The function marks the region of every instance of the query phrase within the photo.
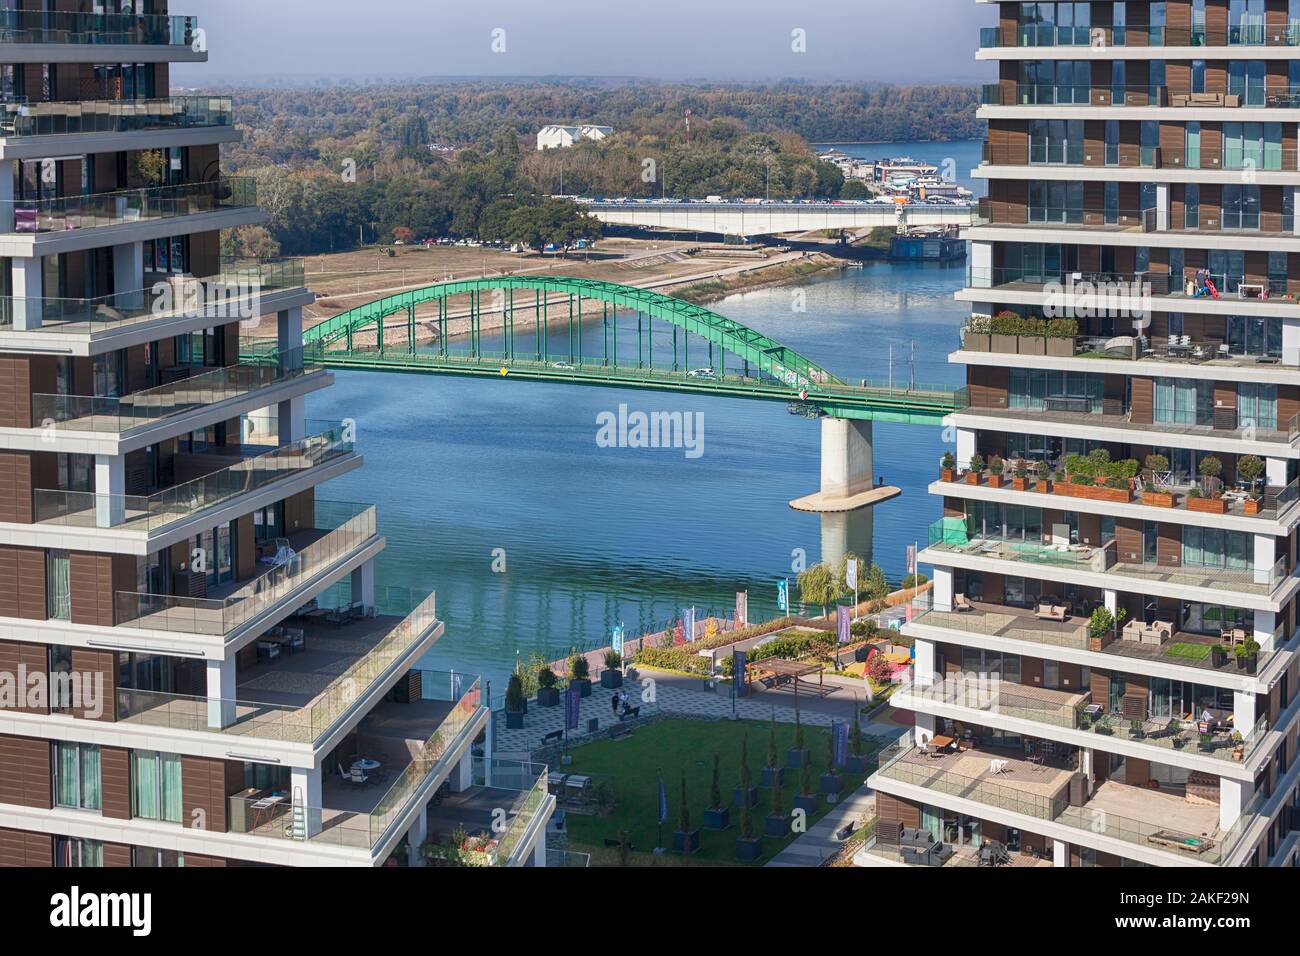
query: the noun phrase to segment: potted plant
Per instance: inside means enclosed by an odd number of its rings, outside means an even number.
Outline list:
[[[1146,506],[1170,508],[1174,507],[1175,499],[1172,493],[1158,490],[1155,481],[1156,475],[1168,472],[1169,464],[1165,456],[1158,454],[1152,454],[1145,456],[1144,465],[1147,473],[1144,477],[1143,488],[1140,501]]]
[[[775,716],[773,712],[769,725],[769,735],[767,749],[766,766],[761,769],[761,783],[765,788],[783,784],[785,768],[778,765]]]
[[[807,756],[804,746],[804,734],[801,722],[801,715],[799,710],[796,706],[794,746],[787,752],[787,768],[794,770],[799,770],[807,760]]]
[[[1046,462],[1040,460],[1034,464],[1034,474],[1036,478],[1036,490],[1041,493],[1046,493],[1050,491],[1049,479],[1051,478],[1050,470]]]
[[[591,682],[589,678],[590,666],[585,656],[576,654],[569,659],[569,685],[580,687],[580,697],[586,698],[591,696]]]
[[[1029,487],[1029,471],[1027,466],[1023,460],[1016,465],[1012,479],[1012,489],[1018,491],[1027,491]]]
[[[1256,455],[1244,455],[1237,461],[1237,469],[1238,475],[1249,483],[1249,492],[1250,496],[1243,504],[1245,513],[1251,515],[1258,515],[1261,507],[1261,499],[1257,492],[1257,484],[1258,480],[1265,470],[1265,462]]]
[[[560,692],[557,686],[558,680],[557,676],[548,665],[540,669],[538,673],[538,683],[539,687],[537,697],[539,706],[546,707],[558,706],[560,699]]]
[[[723,803],[720,787],[720,754],[715,750],[713,754],[713,762],[710,795],[710,805],[704,810],[704,826],[709,829],[718,830],[728,829],[730,808]]]
[[[1114,616],[1105,606],[1095,608],[1089,619],[1089,630],[1090,650],[1097,652],[1104,650],[1113,640],[1116,621]]]
[[[794,806],[810,815],[819,808],[821,795],[814,786],[812,776],[811,760],[805,760],[800,771],[799,791],[794,798]]]
[[[766,818],[765,825],[765,835],[773,837],[783,838],[790,833],[790,819],[784,809],[783,802],[783,786],[779,782],[771,788],[771,800],[770,811]]]
[[[691,828],[687,793],[686,772],[684,767],[681,771],[680,799],[678,829],[673,832],[673,848],[675,852],[689,855],[698,851],[700,843],[700,833],[698,829]]]
[[[1199,464],[1198,471],[1202,477],[1202,486],[1188,495],[1188,510],[1206,513],[1224,514],[1227,510],[1227,501],[1220,496],[1214,494],[1214,487],[1218,477],[1222,471],[1222,462],[1216,456],[1206,456]]]
[[[1245,670],[1253,675],[1257,670],[1260,645],[1251,638],[1243,645],[1237,648],[1238,667]]]
[[[755,862],[762,856],[762,837],[755,834],[753,824],[751,806],[747,801],[741,806],[740,825],[740,835],[736,838],[735,852],[737,860],[744,862]]]
[[[970,457],[968,470],[965,476],[966,483],[973,485],[979,485],[985,466],[983,457],[978,454],[975,454]]]
[[[836,802],[843,787],[842,777],[837,773],[834,758],[834,740],[833,735],[828,735],[827,746],[827,754],[825,770],[820,779],[821,792],[827,796],[828,802],[832,803]]]
[[[524,725],[524,719],[526,711],[526,699],[524,695],[521,676],[517,672],[511,674],[507,685],[506,702],[507,729],[522,729]]]
[[[733,789],[733,806],[740,806],[744,811],[758,804],[758,788],[752,784],[750,769],[748,765],[747,734],[742,737],[742,744],[740,762],[739,784]]]
[[[1211,651],[1212,662],[1214,667],[1219,668],[1224,667],[1228,662],[1228,647],[1221,643],[1212,646]]]
[[[954,455],[950,452],[945,452],[941,460],[941,480],[947,482],[952,482],[956,481],[956,465]]]
[[[1145,733],[1143,729],[1143,721],[1136,719],[1130,719],[1130,737],[1139,740],[1145,739]]]
[[[1114,735],[1109,716],[1102,716],[1094,726],[1094,731],[1098,734],[1106,736]]]
[[[865,773],[867,766],[867,757],[862,753],[863,747],[863,738],[860,723],[860,710],[855,702],[853,721],[850,728],[849,751],[846,767],[849,773],[858,774]]]
[[[989,485],[993,488],[1001,488],[1004,480],[1004,461],[1000,456],[994,455],[988,459],[989,477]]]
[[[623,676],[621,670],[622,659],[619,653],[611,649],[605,653],[604,658],[605,667],[601,674],[601,687],[609,689],[615,689],[621,687],[623,683]]]
[[[1239,763],[1244,757],[1244,737],[1240,731],[1234,730],[1230,736],[1233,747],[1233,759]]]

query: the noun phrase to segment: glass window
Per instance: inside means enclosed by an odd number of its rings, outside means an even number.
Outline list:
[[[71,620],[70,570],[70,552],[63,550],[51,549],[46,552],[47,576],[47,612],[50,619],[67,621]]]
[[[176,823],[182,822],[181,761],[180,755],[143,751],[132,751],[132,815],[137,818]]]
[[[82,868],[103,866],[102,843],[98,841],[59,837],[55,838],[55,868]]]
[[[102,809],[100,759],[100,750],[97,745],[55,741],[54,746],[54,792],[56,805],[60,807],[91,810]]]

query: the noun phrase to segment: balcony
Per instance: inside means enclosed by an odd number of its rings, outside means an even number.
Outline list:
[[[17,332],[97,335],[171,318],[204,317],[225,323],[261,316],[261,296],[270,292],[304,288],[304,267],[301,259],[267,260],[228,260],[223,260],[222,272],[206,277],[177,276],[146,289],[86,299],[0,297],[0,334]]]
[[[197,18],[190,16],[140,15],[125,13],[98,13],[48,12],[36,10],[2,10],[0,14],[0,42],[8,44],[55,44],[192,46],[196,39],[198,27]]]
[[[262,797],[230,797],[232,830],[250,835],[372,851],[407,814],[417,795],[437,773],[446,771],[472,741],[463,738],[463,732],[483,711],[479,679],[471,675],[419,671],[422,698],[408,703],[384,702],[371,711],[357,728],[357,755],[380,761],[383,780],[360,785],[343,782],[337,768],[323,767],[321,807],[294,806],[288,792],[274,792]]]
[[[1300,93],[1286,92],[1266,93],[1262,86],[1225,92],[1204,92],[1176,91],[1166,86],[1130,86],[1110,85],[1100,86],[1010,83],[983,84],[981,102],[985,106],[1048,106],[1070,108],[1095,107],[1116,107],[1133,108],[1144,107],[1200,110],[1213,109],[1293,109],[1300,106]]]
[[[75,101],[57,102],[0,102],[0,139],[13,140],[47,136],[136,132],[200,128],[224,128],[233,126],[234,118],[231,98],[192,95],[134,100]]]
[[[435,595],[431,594],[403,620],[388,616],[367,617],[335,624],[324,619],[298,618],[293,625],[303,631],[304,650],[242,672],[237,679],[238,698],[212,698],[121,688],[117,692],[117,721],[136,725],[314,745],[348,710],[438,625]]]
[[[492,764],[492,785],[487,787],[482,759],[475,758],[475,788],[463,792],[451,794],[428,808],[428,828],[434,856],[457,859],[469,865],[505,866],[515,859],[529,830],[538,814],[544,810],[549,794],[547,765],[528,762],[493,759]],[[451,836],[463,830],[470,848],[451,846]],[[504,807],[508,822],[504,832],[498,829],[498,819]]]
[[[1111,738],[1178,753],[1232,763],[1248,763],[1269,732],[1267,719],[1261,716],[1254,726],[1238,732],[1233,726],[1233,714],[1201,726],[1194,711],[1174,717],[1149,715],[1145,703],[1130,712],[1112,710],[1106,701],[1093,701],[1091,692],[1072,693],[1003,681],[996,674],[978,679],[946,679],[929,686],[907,684],[899,687],[891,698],[891,705],[900,709],[930,713],[937,706],[960,708],[982,715],[1010,718],[1043,725],[1045,735],[1051,736],[1051,727],[1093,732],[1099,739],[1097,746],[1105,750],[1104,739]],[[1125,708],[1137,706],[1135,697],[1133,705],[1125,698]]]
[[[921,866],[905,858],[899,846],[881,842],[874,834],[858,852],[854,859],[855,864],[862,866]],[[980,867],[978,848],[970,844],[962,845],[947,844],[947,848],[951,853],[940,866],[944,868]],[[1008,862],[1004,865],[1011,868],[1053,868],[1052,860],[1017,851],[1008,853]]]
[[[216,449],[213,456],[204,456],[208,464],[229,453],[239,459],[234,464],[146,497],[51,490],[34,491],[35,524],[73,528],[111,528],[154,535],[203,511],[318,469],[355,454],[350,428],[340,423],[308,422],[308,429],[317,429],[310,437],[249,457],[243,456],[260,446],[238,446]]]
[[[114,191],[100,194],[79,195],[43,200],[18,200],[0,204],[0,228],[12,234],[65,234],[72,231],[127,224],[160,221],[234,209],[257,207],[256,183],[251,177],[220,177],[206,182]]]
[[[950,518],[935,522],[929,529],[929,550],[939,554],[952,554],[1015,563],[1016,567],[1006,570],[1007,574],[1036,576],[1035,569],[1051,569],[1112,575],[1115,579],[1112,586],[1120,590],[1132,590],[1139,584],[1166,584],[1229,593],[1242,593],[1267,596],[1290,577],[1285,555],[1268,568],[1256,568],[1246,559],[1244,568],[1169,566],[1118,561],[1115,538],[1107,537],[1098,545],[1063,544],[1042,533],[1031,532],[1019,536],[985,533],[968,526],[962,519]]]
[[[1089,629],[1090,606],[1070,607],[1065,621],[1040,620],[1031,606],[1023,608],[968,599],[971,610],[934,610],[932,596],[928,593],[913,600],[910,624],[941,629],[958,635],[974,634],[1037,645],[1043,648],[1064,648],[1115,657],[1115,669],[1122,670],[1124,661],[1156,662],[1226,675],[1238,675],[1248,673],[1237,663],[1231,630],[1226,628],[1227,638],[1176,629],[1172,624],[1143,640],[1144,631],[1133,627],[1105,633],[1094,638]],[[1263,669],[1276,651],[1261,649],[1258,653],[1256,670]],[[1027,650],[1028,656],[1050,656],[1050,651]],[[1050,597],[1052,604],[1060,605],[1061,598]],[[1222,654],[1216,654],[1214,648],[1225,648]],[[1273,645],[1278,646],[1280,635],[1276,635]]]
[[[1164,147],[1111,142],[1105,144],[1098,162],[1090,161],[1083,141],[1050,141],[1037,140],[1016,145],[995,145],[986,140],[983,147],[981,164],[997,166],[1040,166],[1046,168],[1077,168],[1081,170],[1150,169],[1184,169],[1199,172],[1211,171],[1296,172],[1300,167],[1300,150],[1282,148],[1280,143],[1225,145],[1215,152],[1207,148]]]
[[[74,433],[88,432],[124,435],[142,427],[154,425],[171,418],[250,395],[261,390],[301,378],[318,375],[322,372],[321,366],[304,366],[300,348],[280,356],[272,355],[252,358],[231,366],[202,371],[181,380],[117,397],[36,394],[32,395],[32,428],[54,427]]]
[[[1034,758],[1026,761],[1023,752],[982,747],[936,756],[913,745],[911,731],[881,752],[878,777],[921,788],[929,792],[970,801],[1029,818],[1047,821],[1093,837],[1102,836],[1179,857],[1189,863],[1220,865],[1228,858],[1253,814],[1254,802],[1228,832],[1219,828],[1219,807],[1192,803],[1172,793],[1107,780],[1098,784],[1090,797],[1086,797],[1086,782],[1073,767],[1075,758],[1054,756],[1040,744],[1033,744]],[[1000,773],[992,769],[995,761],[1003,767]]]
[[[971,219],[972,226],[1040,230],[1083,230],[1107,233],[1147,233],[1194,238],[1240,237],[1244,239],[1259,238],[1295,238],[1293,217],[1280,212],[1262,214],[1257,203],[1247,208],[1221,210],[1220,219],[1204,219],[1206,228],[1178,228],[1171,225],[1159,226],[1160,211],[1155,207],[1139,209],[1064,207],[1028,205],[1023,221],[994,216],[994,202],[986,196],[978,200],[977,213]]]
[[[1100,44],[1100,48],[1123,47],[1139,49],[1153,47],[1260,46],[1283,47],[1300,45],[1300,21],[1290,20],[1282,25],[1268,25],[1262,19],[1233,24],[1224,32],[1220,27],[1211,34],[1204,23],[1177,27],[1159,24],[1127,25],[1098,24],[1092,25],[1061,25],[1050,23],[1017,24],[1007,28],[997,27],[980,28],[980,46],[987,49],[1047,47],[1091,47]]]
[[[342,564],[377,536],[375,507],[348,503],[317,501],[313,528],[292,533],[287,539],[288,552],[278,548],[260,561],[271,569],[248,581],[218,586],[208,597],[198,598],[162,594],[119,592],[115,595],[115,625],[157,631],[227,636],[285,599],[304,584]]]

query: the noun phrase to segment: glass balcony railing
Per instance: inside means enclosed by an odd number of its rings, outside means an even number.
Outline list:
[[[277,604],[304,583],[338,565],[374,538],[377,532],[374,506],[317,501],[314,529],[328,532],[311,543],[294,551],[270,571],[242,584],[230,594],[219,597],[201,598],[139,592],[118,592],[115,596],[115,622],[117,626],[192,634],[227,635]],[[420,617],[433,614],[433,606],[429,605]]]
[[[0,101],[0,138],[7,139],[74,134],[130,132],[177,129],[233,127],[234,117],[231,97],[189,95],[135,100],[44,102]]]
[[[1205,108],[1295,108],[1300,106],[1300,89],[1268,91],[1263,85],[1231,88],[1227,91],[1197,92],[1178,90],[1165,86],[1140,86],[1034,83],[1008,83],[983,85],[981,103],[987,106],[1085,106]]]
[[[231,322],[257,317],[261,314],[261,296],[270,292],[304,287],[304,267],[301,259],[239,260],[223,260],[221,272],[206,277],[174,276],[147,289],[84,299],[0,297],[0,332],[15,331],[92,334],[115,331],[134,324],[167,318],[201,316]]]
[[[224,209],[257,207],[256,182],[250,177],[223,177],[208,182],[135,189],[41,200],[22,200],[0,203],[0,227],[17,234],[63,233],[82,229],[170,219],[220,211]]]
[[[89,13],[30,10],[0,10],[0,42],[15,44],[159,45],[176,46],[192,46],[199,35],[197,17],[119,13]]]
[[[1226,32],[1209,33],[1204,22],[1175,27],[1164,24],[1124,25],[1062,25],[1050,23],[1019,24],[1009,28],[995,27],[981,28],[980,47],[989,49],[1013,47],[1177,47],[1234,46],[1300,46],[1300,21],[1293,20],[1270,26],[1263,18],[1250,17],[1229,25]]]
[[[985,164],[1083,167],[1228,170],[1243,171],[1294,171],[1300,168],[1300,152],[1273,142],[1238,143],[1220,148],[1143,146],[1110,142],[1104,144],[1102,155],[1089,157],[1082,140],[1074,141],[1036,139],[1019,145],[994,145],[985,141],[982,160]]]
[[[302,349],[295,349],[280,356],[256,357],[231,366],[200,372],[185,379],[119,397],[36,394],[32,395],[32,428],[58,427],[73,432],[123,433],[175,416],[244,396],[262,389],[321,372],[321,366],[303,366]]]
[[[36,523],[80,528],[99,527],[153,533],[204,510],[313,470],[354,453],[351,428],[341,423],[310,422],[307,427],[319,429],[308,437],[146,497],[37,489],[34,493]]]

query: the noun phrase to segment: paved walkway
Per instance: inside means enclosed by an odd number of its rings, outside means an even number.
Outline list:
[[[861,788],[844,798],[830,809],[824,817],[764,865],[774,867],[816,867],[839,851],[842,842],[836,834],[846,824],[852,823],[854,828],[875,813],[875,794],[864,784]]]
[[[707,691],[700,680],[642,670],[640,679],[627,681],[623,688],[632,706],[641,706],[641,717],[650,717],[661,711],[718,719],[730,718],[734,712],[729,685],[719,684],[715,691]],[[494,712],[494,747],[497,756],[522,758],[542,746],[545,735],[564,728],[564,706],[541,708],[534,699],[530,703],[523,730],[507,730],[504,711]],[[801,692],[799,696],[800,720],[810,726],[829,726],[832,720],[852,720],[854,699],[848,688],[837,688],[825,698],[818,699],[815,693]],[[742,719],[765,721],[774,716],[779,723],[795,722],[794,694],[784,690],[764,690],[751,698],[735,700],[735,714]],[[592,695],[581,702],[578,735],[586,734],[589,719],[598,719],[601,731],[615,722],[611,706],[612,692],[593,682]],[[885,722],[863,723],[863,733],[872,737],[897,738],[902,730],[897,725]]]

